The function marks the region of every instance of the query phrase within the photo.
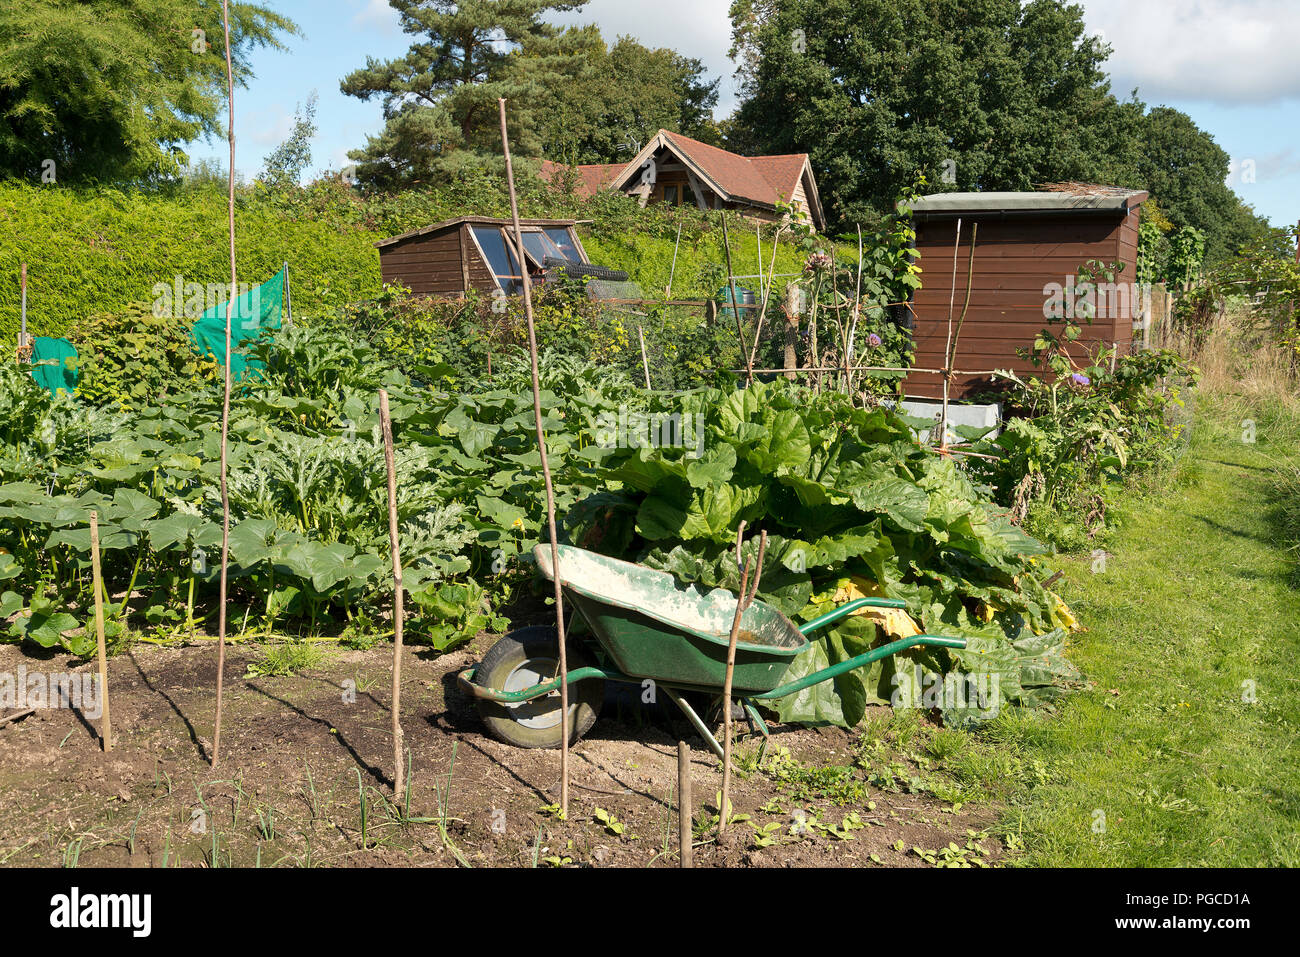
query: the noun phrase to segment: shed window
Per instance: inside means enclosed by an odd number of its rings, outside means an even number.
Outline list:
[[[494,227],[474,226],[473,233],[499,285],[507,295],[516,295],[522,291],[521,275],[514,253],[507,245],[502,230]]]
[[[550,237],[540,231],[530,231],[522,234],[525,251],[535,262],[538,267],[543,266],[545,257],[562,258],[568,258]]]
[[[544,230],[545,235],[555,244],[563,257],[571,261],[579,262],[583,261],[583,257],[579,250],[575,239],[570,229],[566,227],[551,227]]]

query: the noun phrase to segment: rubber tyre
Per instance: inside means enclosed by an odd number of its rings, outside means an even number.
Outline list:
[[[475,685],[496,690],[520,690],[540,682],[539,675],[554,676],[558,659],[557,631],[552,627],[537,626],[517,630],[500,639],[484,657],[475,674]],[[560,697],[556,694],[515,705],[509,705],[481,698],[476,699],[480,715],[491,735],[508,744],[526,749],[556,749],[561,746]],[[599,714],[604,696],[604,680],[586,679],[569,685],[569,720],[570,744],[575,743],[592,728]],[[569,671],[592,665],[589,657],[570,644],[567,655]]]

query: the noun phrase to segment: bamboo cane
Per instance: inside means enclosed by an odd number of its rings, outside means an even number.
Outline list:
[[[557,624],[561,703],[561,788],[560,799],[561,815],[567,817],[569,786],[569,696],[565,623],[564,619],[562,577],[560,565],[554,493],[548,457],[540,394],[539,360],[532,299],[532,287],[527,268],[522,268],[523,297],[528,330],[536,432],[545,485],[554,585],[555,610]],[[527,262],[517,198],[507,125],[506,100],[501,98],[499,104],[501,130],[517,256],[521,265]]]
[[[692,786],[688,745],[683,741],[678,741],[678,804],[679,826],[679,863],[682,868],[691,868],[693,864],[693,835],[692,831],[693,803]]]
[[[230,293],[227,301],[225,331],[223,406],[220,455],[220,491],[223,514],[222,553],[219,592],[218,625],[218,656],[216,682],[216,705],[211,766],[215,768],[219,764],[223,698],[223,683],[227,621],[227,610],[230,527],[230,510],[228,486],[228,446],[231,388],[231,331],[234,297],[237,290],[234,199],[235,181],[235,145],[233,87],[233,69],[231,49],[229,0],[222,0],[222,9],[227,81],[229,162],[228,181],[228,227],[231,274]]]
[[[955,330],[951,330],[951,315],[950,319],[950,340],[945,356],[944,384],[945,392],[942,439],[940,445],[941,450],[948,450],[948,418],[950,385],[954,376],[955,360],[961,333],[969,311],[973,288],[973,276],[975,253],[978,231],[978,223],[973,223],[968,263],[968,276],[964,306]]]
[[[722,221],[725,255],[728,279],[728,292],[727,297],[735,319],[739,344],[742,355],[746,355],[746,343],[740,315],[740,305],[737,301],[736,288],[729,239],[729,235],[725,210],[721,210],[719,215]],[[751,371],[747,376],[747,384],[752,385],[753,381],[753,376]],[[752,362],[747,359],[747,368],[752,368]]]
[[[746,560],[742,575],[740,593],[729,639],[727,664],[725,676],[722,702],[724,711],[724,737],[723,776],[719,812],[719,836],[725,833],[729,815],[731,771],[732,729],[732,690],[736,652],[741,621],[744,613],[752,604],[761,581],[768,534],[764,531],[760,537],[759,551],[756,564],[751,560]],[[742,521],[737,537],[737,560],[740,556],[745,523]],[[753,574],[752,585],[750,581],[751,570]]]
[[[753,342],[749,352],[747,368],[752,369],[757,359],[757,350],[764,326],[770,303],[775,262],[779,248],[780,236],[784,227],[778,227],[774,237],[774,243],[772,251],[771,267],[768,272],[766,285],[761,287],[763,295],[760,313],[756,325]]]
[[[640,348],[646,389],[649,391],[652,387],[648,365],[648,361],[643,331],[642,325],[638,324],[638,333],[640,344]]]
[[[672,288],[675,277],[675,268],[677,260],[682,230],[682,224],[679,223],[674,250],[669,282],[665,293],[666,299],[671,300],[672,296]]]
[[[940,420],[940,448],[947,448],[947,436],[948,414],[951,384],[951,364],[948,358],[951,347],[952,339],[956,289],[958,250],[959,252],[962,224],[962,219],[958,218],[956,225],[956,235],[954,248],[950,297],[950,304],[947,320],[947,338],[944,351],[945,361],[943,376],[942,410]]]
[[[394,763],[394,793],[400,801],[404,788],[404,737],[400,719],[401,691],[401,663],[403,647],[404,615],[404,594],[397,514],[395,454],[388,393],[384,388],[379,390],[381,424],[384,442],[387,480],[389,534],[394,580],[393,614],[394,630],[394,648],[392,672],[392,699],[391,710]]]
[[[101,741],[104,752],[112,752],[112,736],[107,668],[107,662],[103,603],[104,597],[100,553],[100,544],[97,511],[92,511],[89,517],[90,529],[95,622],[101,706]]]

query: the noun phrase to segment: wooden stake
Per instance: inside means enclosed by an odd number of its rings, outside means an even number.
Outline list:
[[[112,739],[106,654],[106,647],[103,602],[104,595],[100,557],[100,545],[97,512],[90,512],[90,527],[92,570],[100,695],[102,711],[101,722],[101,739],[104,752],[112,752]]]
[[[693,809],[692,783],[690,769],[690,749],[684,741],[678,741],[678,801],[679,823],[679,859],[681,868],[691,868],[693,864],[693,833],[692,829]]]
[[[392,702],[391,709],[394,764],[394,795],[400,800],[404,787],[404,738],[400,720],[401,682],[401,662],[404,634],[404,592],[399,539],[396,488],[395,453],[388,393],[382,388],[379,393],[381,423],[385,448],[385,457],[387,470],[388,520],[394,582],[393,614],[394,630],[394,649],[392,673]]]
[[[540,395],[539,359],[532,300],[532,287],[527,268],[522,268],[523,297],[528,330],[536,432],[545,485],[554,585],[555,610],[557,623],[560,689],[561,697],[561,788],[560,799],[561,815],[567,817],[569,786],[569,696],[562,579],[559,555],[554,493],[548,457]],[[501,131],[511,205],[516,251],[519,263],[527,263],[519,212],[507,126],[506,99],[500,98],[499,103]]]
[[[20,331],[18,343],[18,363],[23,362],[27,349],[27,263],[22,263],[20,269],[21,319]]]
[[[216,684],[216,705],[211,766],[215,768],[219,764],[223,698],[223,685],[226,637],[230,527],[230,510],[228,488],[228,446],[231,388],[232,316],[235,294],[237,289],[236,268],[234,195],[235,185],[235,147],[232,56],[231,52],[229,0],[222,0],[227,80],[229,163],[228,188],[228,227],[231,274],[230,291],[226,307],[224,385],[220,456],[220,491],[223,513],[222,545],[218,617],[218,654]]]

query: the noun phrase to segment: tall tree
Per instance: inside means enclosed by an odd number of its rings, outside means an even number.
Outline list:
[[[1049,181],[1082,180],[1151,190],[1175,224],[1195,226],[1206,234],[1210,262],[1257,234],[1263,224],[1223,183],[1229,159],[1186,115],[1163,107],[1150,111],[1134,96],[1122,102],[1113,95],[1104,65],[1111,49],[1086,32],[1080,6],[1055,0],[831,0],[733,0],[733,51],[743,104],[726,128],[728,143],[737,149],[812,153],[825,200],[843,223],[870,222],[918,172],[938,188],[1024,190]]]
[[[403,31],[418,38],[404,57],[382,62],[369,57],[365,67],[349,74],[341,83],[343,93],[365,100],[380,98],[384,106],[385,129],[349,155],[358,165],[358,176],[364,183],[388,188],[436,179],[473,160],[476,154],[496,154],[501,146],[496,104],[499,97],[511,99],[511,148],[523,155],[536,155],[541,147],[534,131],[533,102],[546,85],[573,69],[573,53],[564,51],[560,29],[541,19],[546,13],[579,10],[588,0],[388,0],[399,15]],[[519,55],[523,44],[528,48],[528,56]]]
[[[312,156],[311,143],[318,131],[315,118],[319,95],[313,90],[304,105],[295,110],[294,124],[287,138],[267,156],[259,180],[272,189],[281,190],[299,185],[303,174],[310,165]]]
[[[1161,105],[1142,118],[1139,137],[1142,147],[1138,161],[1141,181],[1159,200],[1164,212],[1176,226],[1194,226],[1206,234],[1206,264],[1215,264],[1234,255],[1251,242],[1265,237],[1269,232],[1267,222],[1252,211],[1225,182],[1230,170],[1231,159],[1209,134],[1199,129],[1187,114]]]
[[[1096,148],[1080,128],[1079,118],[1118,109],[1102,67],[1108,50],[1084,33],[1081,11],[1052,0],[1038,0],[1023,7],[1018,0],[742,0],[733,5],[735,54],[741,59],[742,103],[735,126],[755,147],[774,152],[811,151],[824,194],[849,220],[889,206],[900,185],[918,173],[965,188],[1026,188],[1045,179],[1087,174]]]
[[[0,175],[66,182],[95,180],[121,182],[178,176],[185,159],[184,145],[197,138],[221,133],[225,68],[220,0],[24,0],[0,5]],[[236,82],[244,84],[251,75],[248,54],[260,45],[281,48],[280,35],[298,32],[292,21],[265,7],[250,3],[231,3],[231,50]]]
[[[718,101],[719,80],[708,80],[705,64],[669,49],[652,49],[625,35],[608,48],[595,25],[567,30],[560,41],[575,54],[573,70],[562,83],[556,83],[543,93],[536,112],[543,156],[573,164],[625,162],[661,128],[713,143],[721,143],[712,112]]]

